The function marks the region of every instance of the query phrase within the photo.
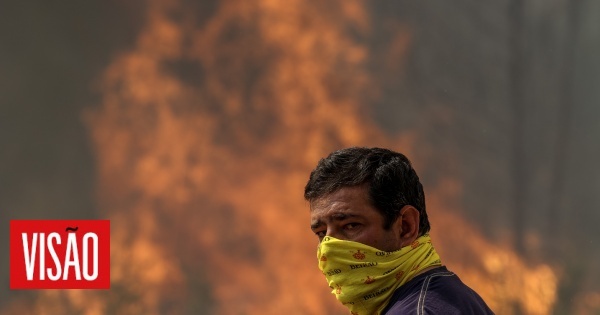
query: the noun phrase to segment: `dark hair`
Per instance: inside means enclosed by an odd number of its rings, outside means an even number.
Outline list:
[[[431,229],[426,212],[423,188],[416,173],[407,157],[402,154],[387,149],[377,148],[351,147],[333,152],[328,157],[321,159],[316,167],[311,173],[304,194],[305,199],[312,202],[345,187],[366,185],[371,203],[384,216],[384,228],[389,229],[394,221],[398,218],[401,209],[408,204],[416,208],[420,213],[419,235],[423,235]]]

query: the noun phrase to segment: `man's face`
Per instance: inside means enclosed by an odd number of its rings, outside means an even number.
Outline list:
[[[330,236],[338,239],[358,242],[367,245],[371,246],[383,251],[392,251],[400,249],[402,245],[400,238],[402,230],[401,220],[397,220],[388,230],[384,229],[384,217],[374,207],[369,201],[367,191],[364,187],[360,186],[358,187],[348,187],[342,188],[331,194],[316,200],[311,203],[311,228],[321,241],[324,236]]]

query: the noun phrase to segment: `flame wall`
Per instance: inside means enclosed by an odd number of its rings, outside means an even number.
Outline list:
[[[98,108],[85,114],[97,162],[97,197],[103,216],[112,220],[112,289],[107,292],[75,291],[43,292],[34,305],[14,303],[9,312],[107,314],[343,314],[347,312],[334,299],[316,266],[316,239],[308,229],[308,206],[302,199],[303,187],[317,160],[335,149],[353,145],[386,146],[411,155],[416,134],[389,137],[372,122],[369,110],[361,105],[377,97],[365,61],[371,57],[359,38],[370,31],[370,22],[364,2],[333,1],[313,3],[302,1],[222,1],[201,11],[188,10],[184,2],[174,1],[150,1],[144,26],[133,48],[116,57],[103,75],[100,86],[104,99]],[[460,184],[448,178],[435,187],[426,187],[434,241],[445,263],[478,291],[498,314],[511,314],[516,304],[528,314],[548,314],[556,298],[556,275],[547,265],[529,266],[507,248],[487,242],[472,225],[452,214],[445,201],[460,196]],[[400,58],[409,42],[409,35],[398,37],[393,49]],[[400,67],[395,57],[390,67]],[[427,161],[416,164],[427,167]]]

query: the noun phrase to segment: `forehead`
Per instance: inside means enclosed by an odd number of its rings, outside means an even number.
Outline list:
[[[343,213],[366,214],[372,210],[375,211],[369,200],[366,188],[362,186],[358,186],[354,187],[345,187],[312,202],[310,207],[311,209],[311,218],[326,216],[334,213],[345,212]]]

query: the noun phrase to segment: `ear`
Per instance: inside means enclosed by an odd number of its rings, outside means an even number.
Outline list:
[[[420,215],[418,210],[414,207],[410,205],[406,205],[401,209],[400,214],[401,226],[400,239],[403,247],[411,244],[417,239],[419,235],[419,231]]]

